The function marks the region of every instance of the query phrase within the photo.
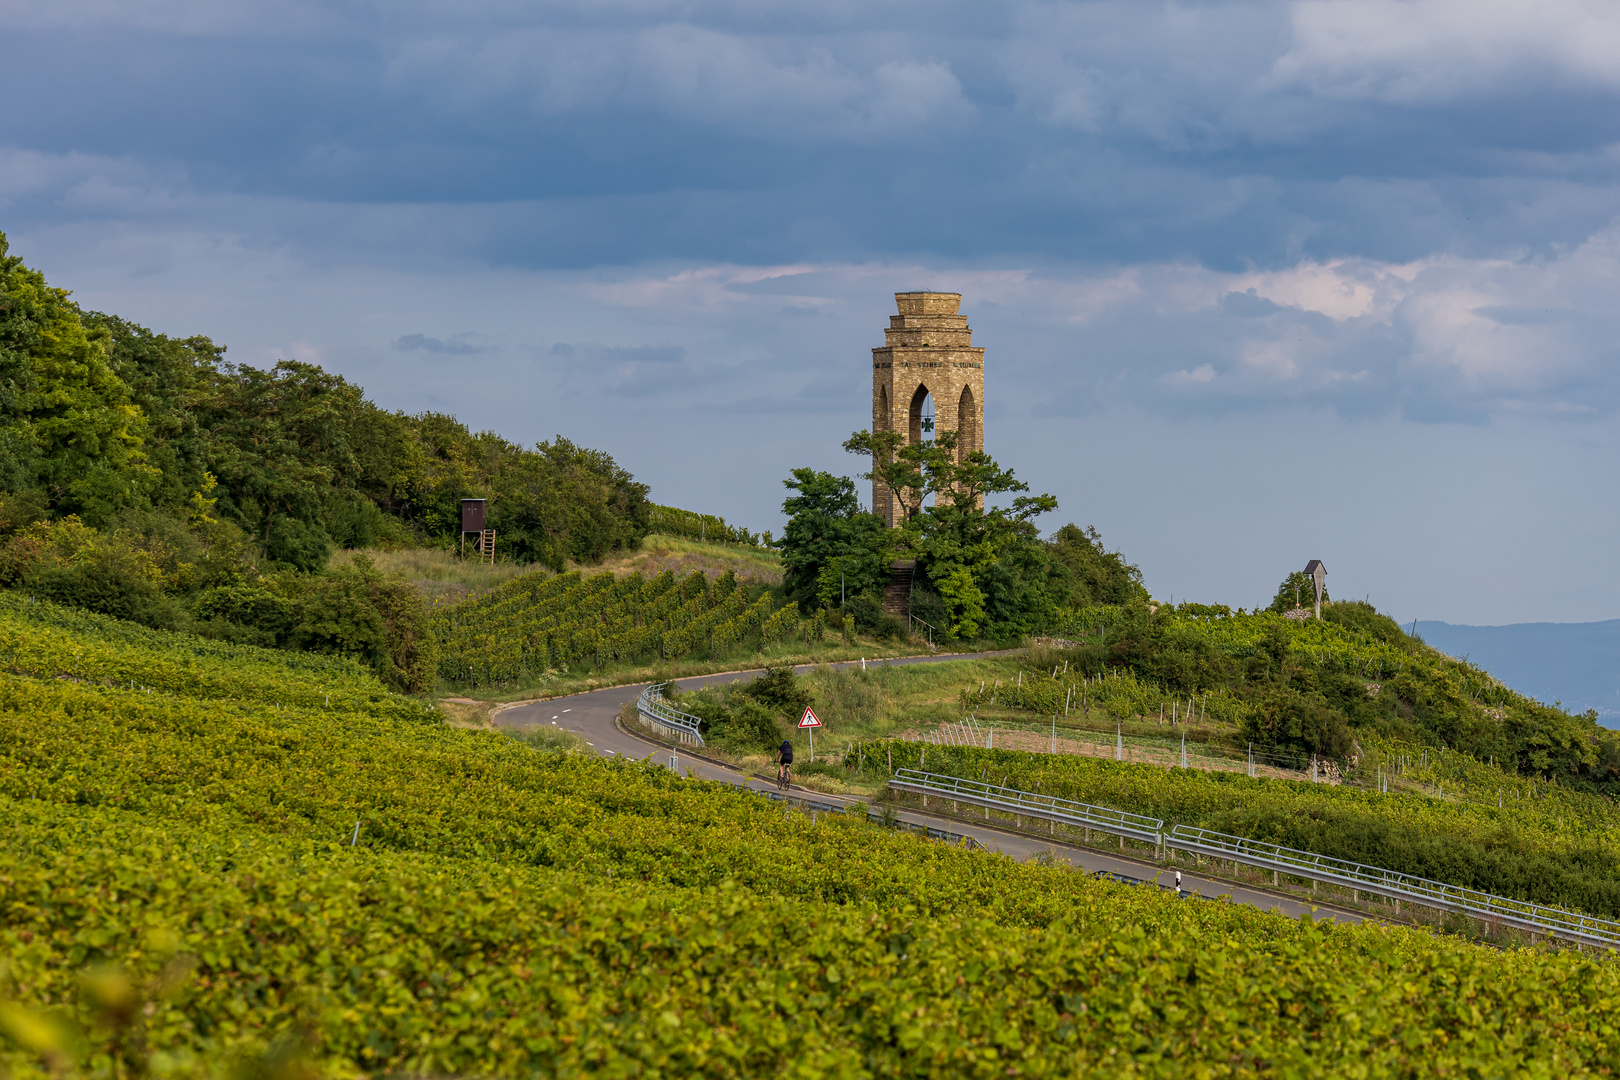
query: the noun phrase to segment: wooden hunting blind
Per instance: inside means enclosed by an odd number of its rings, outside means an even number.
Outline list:
[[[1326,571],[1325,566],[1320,560],[1313,559],[1309,561],[1304,570],[1305,575],[1312,580],[1315,592],[1315,615],[1319,620],[1322,599],[1324,591]]]
[[[492,562],[495,536],[494,530],[487,528],[486,509],[488,499],[480,498],[461,499],[461,544],[463,558],[466,552],[466,540],[469,534],[474,536],[474,549],[486,560]]]

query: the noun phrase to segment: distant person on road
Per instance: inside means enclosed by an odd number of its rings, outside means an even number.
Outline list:
[[[779,749],[779,763],[777,781],[779,787],[785,789],[789,786],[791,765],[793,761],[793,747],[789,741],[784,740]]]

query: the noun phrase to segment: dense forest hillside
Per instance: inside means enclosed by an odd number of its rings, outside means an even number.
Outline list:
[[[117,317],[85,311],[10,254],[0,234],[0,483],[6,492],[5,517],[13,529],[43,517],[73,514],[97,529],[138,522],[147,511],[182,519],[207,512],[243,530],[274,562],[316,571],[336,547],[363,547],[387,540],[447,541],[457,534],[462,497],[487,497],[502,549],[519,560],[561,568],[565,559],[593,560],[647,532],[650,509],[646,490],[606,454],[558,438],[527,449],[438,413],[408,416],[376,407],[360,388],[313,365],[288,359],[267,370],[225,362],[225,350],[205,337],[170,338]]]

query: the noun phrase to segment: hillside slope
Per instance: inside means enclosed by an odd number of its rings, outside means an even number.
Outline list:
[[[352,668],[156,633],[37,605],[0,602],[0,928],[5,1064],[14,1075],[149,1070],[179,1077],[304,1068],[324,1075],[421,1074],[921,1075],[1358,1073],[1563,1075],[1608,1067],[1620,1045],[1610,1020],[1620,969],[1568,953],[1487,949],[1414,931],[1318,925],[1083,878],[1061,867],[1023,866],[839,818],[810,820],[738,790],[682,780],[654,765],[541,752],[503,736],[449,729],[429,710]]]
[[[1620,619],[1588,623],[1528,623],[1493,626],[1469,626],[1419,620],[1417,636],[1454,657],[1462,657],[1487,670],[1520,693],[1574,711],[1594,710],[1605,726],[1620,727]]]
[[[1209,606],[1091,608],[1063,613],[1060,629],[1066,642],[1029,658],[1030,677],[993,695],[996,701],[1046,715],[1095,709],[1111,723],[1171,714],[1175,702],[1197,701],[1198,715],[1188,734],[1308,762],[1312,754],[1329,757],[1350,769],[1380,761],[1378,746],[1434,747],[1459,752],[1527,778],[1547,779],[1607,792],[1620,783],[1620,736],[1597,725],[1595,714],[1576,716],[1513,691],[1480,667],[1432,649],[1366,603],[1342,602],[1323,607],[1323,619],[1295,619],[1267,612],[1244,614]],[[964,695],[963,709],[978,707],[981,699]]]

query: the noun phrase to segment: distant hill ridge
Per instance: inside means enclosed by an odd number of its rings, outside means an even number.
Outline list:
[[[1561,702],[1563,708],[1574,713],[1594,709],[1605,726],[1620,727],[1620,619],[1583,623],[1524,623],[1495,626],[1477,626],[1418,620],[1417,632],[1427,643],[1453,656],[1466,657],[1516,691],[1547,703]]]

